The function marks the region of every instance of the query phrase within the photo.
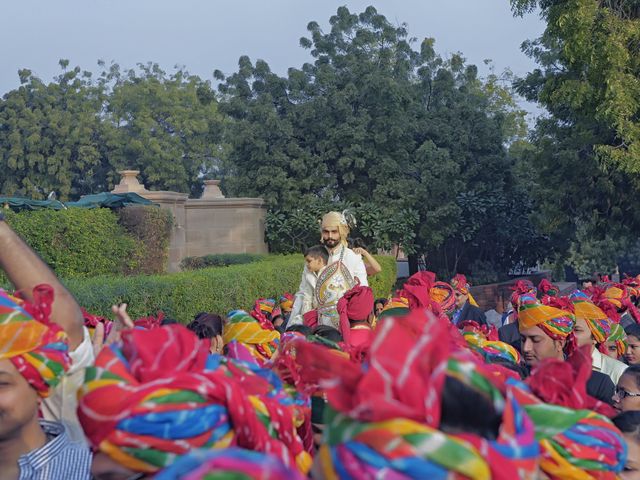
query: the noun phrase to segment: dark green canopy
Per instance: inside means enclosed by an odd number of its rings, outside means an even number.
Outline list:
[[[27,210],[32,210],[48,208],[58,210],[68,208],[119,208],[134,205],[154,205],[154,203],[135,193],[114,194],[105,192],[97,194],[84,196],[79,201],[63,203],[57,200],[36,200],[19,197],[0,197],[0,207],[8,207],[12,210],[16,211]]]

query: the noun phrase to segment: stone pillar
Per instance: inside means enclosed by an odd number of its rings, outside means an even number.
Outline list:
[[[222,192],[219,187],[220,183],[220,180],[205,180],[204,183],[205,187],[201,198],[204,200],[226,198]]]
[[[146,190],[145,186],[139,182],[137,176],[141,172],[138,170],[123,170],[118,172],[122,177],[120,182],[111,192],[115,194],[126,193],[132,192],[133,193],[138,193],[145,192]]]

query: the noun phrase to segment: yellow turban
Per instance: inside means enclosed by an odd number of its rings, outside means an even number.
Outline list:
[[[346,245],[347,243],[348,236],[350,232],[350,228],[344,214],[337,212],[333,211],[328,213],[323,216],[321,223],[321,228],[328,228],[337,227],[340,235],[341,244]]]

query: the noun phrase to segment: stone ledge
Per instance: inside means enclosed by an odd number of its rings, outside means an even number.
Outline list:
[[[263,208],[265,204],[264,200],[257,198],[221,198],[217,199],[188,199],[185,206],[188,209],[195,208],[197,209],[214,207],[219,209],[222,208],[236,208],[240,207],[249,208],[247,207],[256,208]]]

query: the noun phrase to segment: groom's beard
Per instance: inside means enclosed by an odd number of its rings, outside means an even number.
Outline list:
[[[330,239],[325,239],[327,240],[323,240],[323,244],[328,248],[330,249],[334,249],[340,242],[340,240]]]

